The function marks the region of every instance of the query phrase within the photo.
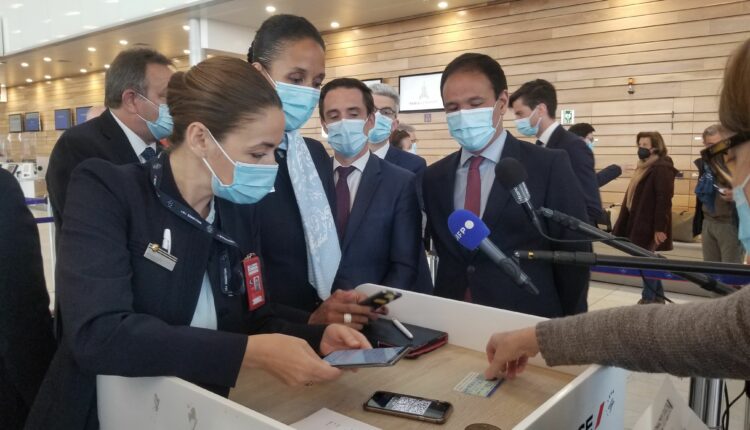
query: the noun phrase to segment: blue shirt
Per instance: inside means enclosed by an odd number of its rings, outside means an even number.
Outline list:
[[[493,184],[495,180],[495,168],[501,157],[507,136],[507,131],[503,130],[496,140],[494,141],[479,154],[483,159],[479,167],[481,182],[481,194],[480,219],[483,215],[487,201]],[[454,187],[454,210],[464,209],[467,181],[470,159],[474,154],[462,148],[459,166],[456,172],[456,177]]]

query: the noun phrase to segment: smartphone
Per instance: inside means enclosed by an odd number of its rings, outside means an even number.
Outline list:
[[[382,367],[392,366],[407,354],[411,348],[407,346],[397,347],[345,350],[335,351],[324,357],[324,360],[334,367],[343,368]]]
[[[367,298],[358,304],[364,306],[368,306],[377,309],[394,301],[402,296],[402,294],[397,292],[387,290],[383,290]]]
[[[380,413],[434,423],[441,424],[445,423],[452,410],[452,405],[448,402],[429,399],[383,391],[377,391],[372,396],[363,406],[364,410]]]
[[[714,184],[713,186],[720,194],[724,195],[726,194],[726,190],[725,189],[718,186],[719,185]]]

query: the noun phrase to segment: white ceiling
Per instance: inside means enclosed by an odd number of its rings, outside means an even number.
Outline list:
[[[36,81],[46,80],[45,75],[55,79],[80,75],[80,69],[86,69],[86,73],[99,72],[122,50],[134,46],[147,46],[157,50],[172,58],[179,57],[179,61],[187,61],[186,54],[182,51],[188,48],[188,33],[183,28],[191,17],[200,17],[256,29],[271,13],[266,12],[266,6],[273,5],[276,9],[275,13],[289,13],[304,16],[322,31],[331,31],[331,21],[338,21],[342,29],[357,26],[438,12],[438,0],[230,0],[213,0],[206,2],[197,1],[188,3],[183,9],[101,30],[94,30],[74,38],[11,54],[0,58],[0,83],[9,87],[26,84],[27,78]],[[447,0],[448,10],[489,3],[485,0]],[[0,0],[0,13],[4,10],[2,5],[15,2],[22,3],[30,0]],[[72,4],[87,0],[48,0]],[[128,45],[120,45],[119,40],[128,40]],[[43,57],[50,57],[52,62],[45,62]],[[96,52],[89,52],[88,47],[96,48]],[[132,0],[119,0],[122,5]],[[162,0],[150,0],[155,5]],[[106,0],[95,0],[105,5]],[[28,67],[20,66],[23,62],[28,63]]]

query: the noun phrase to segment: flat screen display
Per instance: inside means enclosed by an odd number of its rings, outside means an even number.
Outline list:
[[[22,114],[10,114],[9,117],[9,131],[12,133],[18,133],[23,132],[23,118]]]
[[[76,107],[75,109],[75,113],[76,125],[86,122],[86,116],[91,106],[87,106],[83,107]]]
[[[71,127],[71,109],[58,109],[54,111],[54,116],[55,130],[65,130]]]
[[[24,126],[26,132],[38,132],[42,130],[40,112],[30,112],[26,113],[24,118],[25,128]]]

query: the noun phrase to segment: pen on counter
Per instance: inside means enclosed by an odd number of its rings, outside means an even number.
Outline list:
[[[169,229],[165,229],[163,233],[163,239],[162,246],[161,246],[167,253],[171,253],[171,230]]]
[[[398,330],[402,332],[408,339],[413,339],[413,335],[412,334],[401,322],[396,319],[392,319],[393,324],[395,325]]]

